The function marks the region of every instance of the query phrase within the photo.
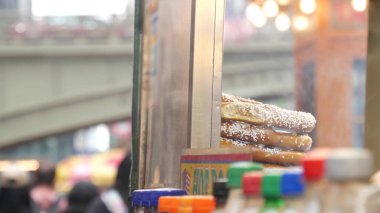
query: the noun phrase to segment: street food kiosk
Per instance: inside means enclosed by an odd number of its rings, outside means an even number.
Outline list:
[[[220,149],[220,111],[222,91],[221,81],[222,77],[223,43],[225,0],[184,0],[170,1],[144,0],[136,1],[133,106],[133,150],[132,189],[169,187],[186,188],[190,193],[201,194],[210,193],[209,183],[223,175],[229,162],[251,159],[247,149]],[[365,108],[365,146],[375,153],[380,149],[380,145],[377,141],[380,136],[380,114],[378,108],[380,101],[377,82],[380,78],[377,68],[380,34],[378,29],[380,18],[380,3],[373,0],[369,3],[368,53],[365,45],[360,39],[366,39],[367,29],[356,22],[367,21],[367,16],[353,13],[354,19],[346,19],[350,11],[346,10],[342,0],[322,0],[317,3],[318,11],[310,17],[316,27],[312,30],[294,33],[295,79],[302,79],[295,86],[304,88],[295,92],[297,107],[307,105],[308,101],[302,91],[316,87],[312,92],[316,108],[306,108],[317,114],[318,121],[316,135],[322,141],[317,145],[336,147],[353,145],[348,136],[353,128],[346,123],[352,118],[342,117],[350,112],[344,108],[350,99],[347,92],[350,88],[334,87],[340,80],[351,81],[342,70],[356,65],[355,58],[368,56],[366,74],[367,78]],[[305,75],[313,79],[314,85],[302,85]],[[375,155],[376,170],[380,168],[380,155]],[[339,60],[329,62],[330,56],[339,56]],[[334,76],[325,74],[336,72]],[[340,141],[334,144],[334,140]],[[353,43],[358,45],[349,46]]]

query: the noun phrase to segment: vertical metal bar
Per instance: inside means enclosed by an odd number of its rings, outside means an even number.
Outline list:
[[[189,78],[190,72],[189,68],[191,47],[190,43],[191,33],[191,15],[193,1],[185,0],[172,1],[170,0],[163,0],[159,1],[151,1],[145,5],[146,13],[144,24],[144,46],[143,85],[142,101],[147,103],[142,106],[146,125],[141,124],[142,129],[143,128],[140,147],[145,150],[144,155],[145,164],[144,177],[145,181],[142,187],[179,187],[180,156],[183,149],[189,148],[188,136],[190,132],[188,125],[189,118],[188,114],[189,102],[188,104]]]
[[[380,1],[376,0],[371,0],[369,7],[369,23],[368,44],[367,67],[366,92],[366,102],[365,125],[365,147],[370,149],[374,154],[375,159],[374,164],[376,170],[380,170],[380,145],[379,141],[380,135],[380,112],[379,108],[380,104],[380,96],[379,89],[380,74],[379,70],[380,64],[379,58],[380,54]]]
[[[221,94],[221,67],[223,47],[222,42],[223,42],[224,0],[211,0],[205,1],[199,0],[195,0],[195,4],[193,20],[192,45],[193,51],[192,55],[190,83],[191,88],[190,90],[191,106],[190,110],[191,114],[191,148],[210,148],[213,143],[214,147],[220,135],[220,110],[219,106]]]
[[[175,1],[163,0],[161,1],[143,1],[136,5],[140,7],[139,27],[140,35],[136,31],[136,36],[140,36],[139,49],[135,48],[135,57],[140,57],[134,62],[140,64],[140,66],[135,65],[135,82],[134,89],[139,90],[134,92],[134,114],[139,123],[135,123],[133,133],[140,135],[133,138],[134,142],[134,159],[139,161],[133,165],[139,167],[134,169],[134,177],[140,180],[134,182],[137,188],[150,187],[179,187],[180,156],[183,149],[188,148],[211,148],[211,140],[216,145],[219,140],[220,126],[221,72],[223,42],[224,0],[179,0]],[[143,23],[141,16],[145,19]]]
[[[225,4],[225,0],[216,0],[215,5],[214,42],[214,69],[213,92],[212,101],[213,99],[212,114],[212,118],[211,147],[219,147],[220,135],[220,131],[221,119],[220,110],[222,87],[221,83],[222,81],[222,69],[223,55],[224,33],[224,18]]]
[[[134,191],[134,190],[139,188],[139,180],[141,179],[139,173],[140,146],[140,125],[141,113],[140,109],[141,93],[141,83],[142,75],[141,77],[142,59],[142,46],[143,24],[143,7],[143,0],[137,0],[135,2],[134,39],[134,52],[133,75],[133,86],[132,109],[132,163],[130,183],[130,192]]]

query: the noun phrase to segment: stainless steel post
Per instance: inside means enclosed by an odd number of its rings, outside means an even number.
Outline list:
[[[139,113],[139,144],[134,142],[134,146],[139,146],[139,179],[138,188],[163,187],[179,187],[180,154],[184,148],[204,148],[215,146],[219,140],[220,128],[221,69],[222,63],[224,8],[224,0],[178,0],[174,1],[166,0],[144,0],[143,27],[143,32],[141,60],[137,60],[142,64],[140,69],[141,79],[138,83],[140,95],[139,104],[133,103],[141,109],[133,111]]]

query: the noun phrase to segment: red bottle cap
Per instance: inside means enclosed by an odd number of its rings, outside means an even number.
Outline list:
[[[261,194],[262,178],[262,173],[260,172],[250,172],[243,175],[242,186],[243,184],[243,191],[246,196],[250,196],[259,195]]]
[[[302,161],[302,165],[304,170],[304,177],[306,180],[307,181],[318,181],[324,177],[325,175],[325,158],[314,156],[307,156],[309,157],[305,157]]]

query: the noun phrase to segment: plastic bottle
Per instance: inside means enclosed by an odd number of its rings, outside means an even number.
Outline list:
[[[285,172],[282,174],[281,183],[281,193],[285,203],[285,205],[281,211],[281,212],[288,213],[294,213],[303,212],[303,199],[302,197],[304,193],[305,188],[303,180],[303,173],[300,171],[288,171],[290,172]]]
[[[306,184],[306,190],[305,195],[303,201],[303,212],[314,213],[321,213],[321,197],[323,192],[326,188],[327,184],[325,177],[325,167],[326,155],[319,155],[315,154],[315,155],[311,154],[306,156],[302,161],[302,165],[304,172],[304,177]]]
[[[264,213],[275,213],[280,212],[280,211],[284,206],[284,202],[282,198],[281,197],[281,186],[282,172],[272,171],[271,172],[267,172],[263,175],[262,182],[262,195],[265,199],[265,201],[264,205],[259,212]]]
[[[245,198],[242,189],[242,178],[243,174],[248,172],[255,171],[261,171],[263,168],[261,164],[254,163],[250,162],[238,162],[230,165],[227,175],[228,179],[228,186],[230,189],[229,194],[224,212],[229,213],[241,213],[242,209],[244,206]]]
[[[226,203],[228,197],[229,189],[227,185],[228,179],[224,178],[218,180],[213,183],[213,196],[215,197],[216,203],[216,209],[212,212],[215,213],[223,213]]]
[[[216,206],[216,202],[214,197],[212,196],[197,196],[193,197],[192,207],[193,213],[210,213],[214,211]]]
[[[243,190],[245,197],[245,201],[243,213],[258,213],[262,207],[263,205],[263,199],[261,198],[262,178],[263,175],[262,172],[251,172],[243,175],[243,180],[242,186],[243,184]]]
[[[322,212],[337,213],[345,212],[343,213],[379,212],[379,206],[373,210],[371,207],[376,206],[376,199],[370,203],[371,197],[376,194],[377,189],[372,186],[367,182],[372,172],[372,155],[368,150],[360,149],[347,149],[337,149],[331,152],[326,162],[326,175],[329,181],[329,187],[324,191],[322,201]]]

